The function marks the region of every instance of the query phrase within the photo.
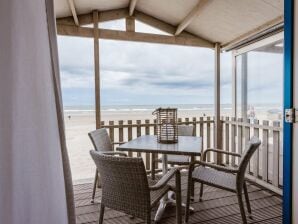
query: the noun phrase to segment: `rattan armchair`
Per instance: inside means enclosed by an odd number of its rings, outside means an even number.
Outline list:
[[[254,136],[248,143],[245,150],[241,155],[237,153],[230,152],[226,152],[221,150],[212,149],[208,149],[204,152],[203,157],[203,161],[196,161],[191,164],[189,169],[188,186],[186,206],[186,210],[185,221],[187,224],[189,217],[189,210],[191,191],[191,187],[194,182],[201,182],[200,195],[200,200],[202,200],[203,192],[203,185],[205,184],[232,192],[236,193],[237,195],[241,215],[243,223],[247,223],[247,221],[242,198],[242,192],[244,192],[245,199],[247,206],[248,213],[251,215],[251,209],[247,189],[245,178],[245,174],[248,163],[254,153],[261,143],[259,139]],[[234,168],[235,167],[227,167],[213,164],[205,162],[206,160],[206,156],[208,152],[220,153],[232,156],[235,156],[240,158],[239,166]]]
[[[106,155],[95,151],[90,151],[91,156],[93,159],[101,176],[102,184],[102,193],[100,209],[99,224],[103,224],[104,211],[106,207],[126,213],[126,214],[146,220],[147,224],[151,224],[151,211],[153,207],[157,205],[162,197],[170,191],[175,191],[176,195],[177,211],[176,210],[177,223],[181,224],[181,184],[180,171],[175,168],[172,169],[157,182],[152,185],[149,185],[144,164],[142,158],[120,157]],[[168,183],[175,175],[175,186],[168,184]]]
[[[91,140],[95,150],[108,155],[117,155],[126,156],[126,154],[121,152],[117,152],[113,151],[113,148],[112,143],[106,129],[105,128],[101,128],[88,133],[88,137],[89,136]],[[94,181],[92,196],[91,203],[94,203],[94,201],[96,190],[97,185],[99,185],[99,183],[98,170],[96,169]]]

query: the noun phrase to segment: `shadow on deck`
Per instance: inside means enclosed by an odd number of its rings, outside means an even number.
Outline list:
[[[232,193],[211,187],[205,186],[204,191],[203,201],[199,202],[198,198],[199,192],[199,183],[196,184],[195,200],[191,205],[195,208],[195,213],[190,216],[189,224],[197,223],[212,224],[237,224],[241,223],[241,218],[237,201],[236,195]],[[250,184],[248,185],[249,197],[251,202],[253,219],[248,219],[249,223],[268,224],[282,223],[282,199],[280,196],[254,185]],[[90,223],[97,223],[99,212],[99,207],[98,207],[101,195],[101,189],[97,189],[95,203],[91,204],[90,202],[93,184],[91,183],[74,185],[75,202],[77,219],[77,224]],[[111,224],[144,223],[143,221],[137,218],[131,220],[128,215],[106,208],[104,219],[104,223]],[[167,208],[167,211],[160,223],[171,224],[176,224],[175,213],[175,208]],[[182,179],[183,201],[185,201],[186,191],[186,179],[185,175]],[[152,213],[152,217],[154,217],[154,210]]]

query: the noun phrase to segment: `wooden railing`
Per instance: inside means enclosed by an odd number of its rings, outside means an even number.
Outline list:
[[[223,126],[223,150],[233,152],[242,153],[242,152],[247,141],[253,136],[257,136],[261,141],[261,145],[257,150],[251,160],[248,168],[246,177],[250,180],[279,194],[282,194],[282,159],[283,155],[282,144],[282,128],[279,121],[270,121],[264,120],[261,122],[258,120],[249,121],[244,122],[242,119],[238,119],[226,117],[222,118]],[[223,164],[234,166],[238,164],[239,160],[235,159],[236,158],[223,157]]]
[[[282,194],[282,128],[279,121],[262,121],[261,123],[257,120],[244,122],[240,119],[236,120],[233,118],[224,117],[226,118],[222,118],[223,132],[223,145],[222,150],[241,153],[244,149],[246,142],[253,136],[259,137],[262,143],[250,162],[247,173],[247,178],[251,181],[256,183],[279,194]],[[121,120],[117,121],[102,122],[101,127],[107,128],[111,139],[115,146],[133,139],[142,135],[151,135],[156,134],[155,121],[147,119],[145,120],[138,120],[134,121],[130,120],[126,121]],[[203,149],[212,148],[214,144],[214,121],[212,117],[203,117],[193,118],[178,119],[178,124],[195,125],[195,135],[203,137]],[[145,166],[148,171],[151,169],[151,164],[152,158],[150,154],[146,153],[129,153],[129,156],[141,156],[144,160]],[[223,164],[231,166],[237,166],[239,159],[231,157],[223,156],[222,161]],[[208,161],[214,162],[214,156],[212,153],[207,156]]]

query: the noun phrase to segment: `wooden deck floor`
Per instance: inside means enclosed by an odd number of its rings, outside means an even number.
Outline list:
[[[211,187],[205,187],[204,191],[203,202],[198,202],[199,184],[196,184],[195,200],[192,204],[196,212],[190,216],[189,223],[220,224],[237,224],[241,223],[241,219],[236,196],[232,193]],[[282,223],[282,200],[279,196],[258,187],[250,184],[248,188],[252,209],[253,219],[248,219],[249,223],[268,224]],[[77,221],[78,224],[89,223],[97,223],[99,212],[99,204],[101,192],[101,189],[97,189],[95,204],[91,204],[90,201],[92,190],[92,183],[87,183],[85,184],[79,184],[74,186]],[[136,218],[131,220],[128,215],[106,208],[104,219],[104,223],[110,224],[145,223],[141,220]],[[168,208],[166,213],[160,223],[170,224],[175,223],[175,208]],[[183,201],[185,201],[186,189],[186,178],[182,177]],[[152,213],[152,217],[154,217],[154,210]]]

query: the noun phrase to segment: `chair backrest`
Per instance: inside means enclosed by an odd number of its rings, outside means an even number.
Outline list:
[[[150,209],[150,192],[144,164],[142,158],[120,157],[104,155],[91,149],[90,153],[96,165],[101,177],[102,187],[102,203],[106,206],[113,209],[124,212],[130,215],[145,219]]]
[[[195,132],[194,134],[194,126],[190,125],[178,125],[178,136],[194,136]]]
[[[106,129],[105,128],[101,128],[88,133],[89,136],[93,144],[95,150],[98,151],[112,151],[113,149],[111,141]]]
[[[254,136],[248,142],[245,149],[242,154],[240,159],[239,166],[239,171],[237,174],[237,185],[240,185],[237,187],[242,187],[244,181],[246,169],[249,162],[252,156],[259,146],[260,146],[261,142],[258,138]]]

